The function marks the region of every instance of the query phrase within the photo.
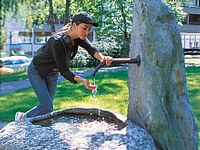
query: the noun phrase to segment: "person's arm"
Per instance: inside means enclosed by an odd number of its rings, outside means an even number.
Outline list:
[[[98,87],[96,85],[92,85],[87,79],[82,78],[79,76],[75,75],[74,80],[78,82],[82,82],[84,85],[86,89],[90,90],[94,90]]]
[[[100,61],[101,62],[105,61],[106,63],[106,65],[110,65],[112,62],[112,60],[113,58],[109,56],[105,56],[100,52],[95,52],[94,57]]]

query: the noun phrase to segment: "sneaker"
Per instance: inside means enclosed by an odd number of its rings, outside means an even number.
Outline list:
[[[15,121],[25,120],[24,119],[24,113],[22,112],[17,112],[15,115]]]

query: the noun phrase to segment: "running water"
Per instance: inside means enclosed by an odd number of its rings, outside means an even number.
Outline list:
[[[94,91],[93,89],[92,92],[93,98],[96,98],[97,91],[97,87]],[[95,84],[95,76],[94,78],[94,86]]]

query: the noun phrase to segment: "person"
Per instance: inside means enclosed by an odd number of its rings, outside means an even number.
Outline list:
[[[29,118],[45,114],[53,111],[53,102],[55,95],[57,86],[58,76],[58,71],[65,78],[73,83],[82,82],[85,88],[89,90],[93,90],[97,88],[96,86],[91,84],[88,80],[77,75],[70,71],[68,65],[69,61],[74,58],[78,50],[78,46],[82,47],[92,56],[101,62],[105,61],[107,65],[110,65],[112,61],[112,57],[108,56],[104,56],[95,46],[93,46],[87,38],[92,27],[93,26],[97,27],[99,24],[93,20],[89,14],[85,12],[79,12],[73,16],[72,21],[59,30],[54,33],[49,39],[37,52],[28,68],[28,76],[32,86],[38,98],[39,102],[38,106],[35,107],[25,113],[21,112],[17,112],[15,116],[15,120],[22,120],[25,118]]]

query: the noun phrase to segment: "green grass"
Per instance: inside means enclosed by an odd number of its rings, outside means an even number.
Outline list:
[[[67,81],[62,82],[58,85],[56,97],[54,101],[54,110],[69,108],[74,107],[97,107],[111,110],[122,114],[126,116],[127,112],[128,100],[128,88],[127,86],[128,82],[128,78],[127,71],[120,71],[120,72],[100,74],[96,74],[96,83],[98,86],[98,93],[95,99],[94,97],[93,99],[91,91],[85,89],[81,83],[73,84]],[[26,111],[33,107],[33,106],[37,105],[37,98],[31,87],[26,89],[19,90],[10,94],[1,95],[0,100],[0,121],[5,121],[9,122],[14,120],[14,116],[17,111]],[[189,97],[193,112],[198,126],[200,126],[200,71],[200,67],[190,67],[186,69],[186,74],[188,85]],[[93,83],[93,78],[88,79]],[[200,137],[200,132],[198,132],[198,133]]]
[[[21,80],[29,78],[28,77],[27,71],[19,71],[21,72],[16,72],[12,74],[6,74],[0,75],[0,84],[6,82],[18,81]],[[74,70],[82,70],[86,68],[72,68],[71,70],[73,71]]]
[[[71,83],[68,80],[63,82],[58,85],[56,97],[54,101],[54,108],[55,110],[73,107],[98,107],[112,110],[121,114],[126,115],[127,113],[128,98],[127,75],[126,71],[122,72],[112,73],[107,73],[103,75],[96,75],[96,83],[99,87],[98,88],[98,92],[96,98],[93,98],[91,91],[84,88],[83,84],[79,83],[75,84]],[[1,95],[0,100],[0,121],[14,121],[14,116],[17,111],[26,111],[33,107],[33,106],[37,105],[37,98],[32,88],[25,89],[19,90],[9,94]],[[88,79],[93,83],[93,78]]]
[[[200,108],[199,110],[200,106],[200,67],[189,67],[187,68],[186,69],[186,74],[188,85],[189,97],[193,112],[197,123],[198,127],[200,127]],[[198,149],[200,150],[200,138],[198,142],[199,144],[199,145]],[[198,132],[198,136],[200,137],[200,129]]]
[[[23,72],[18,72],[11,74],[6,74],[0,75],[0,84],[4,82],[9,82],[21,80],[26,79],[28,78],[27,71],[21,71]]]

